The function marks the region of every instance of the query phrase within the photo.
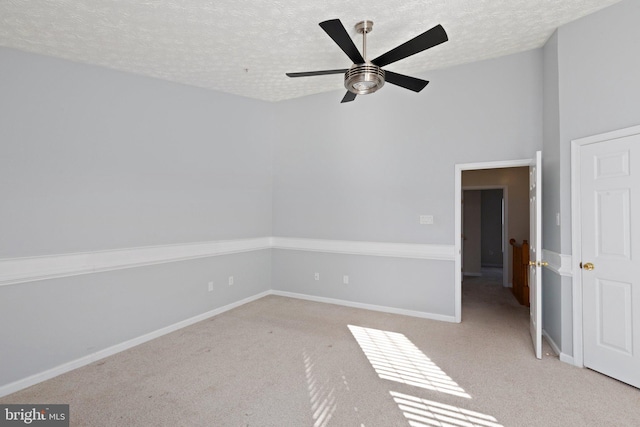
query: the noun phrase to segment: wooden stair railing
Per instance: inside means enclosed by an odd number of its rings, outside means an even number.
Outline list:
[[[523,241],[522,245],[518,244],[515,239],[510,239],[510,243],[513,248],[513,256],[512,267],[513,275],[512,286],[513,284],[512,292],[520,304],[528,306],[530,305],[529,298],[529,287],[528,283],[529,277],[528,273],[529,265],[529,245],[527,240]]]

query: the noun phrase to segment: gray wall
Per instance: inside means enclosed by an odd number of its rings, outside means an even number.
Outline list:
[[[561,27],[544,47],[544,92],[545,96],[544,115],[544,215],[544,248],[566,255],[572,254],[571,223],[571,167],[570,150],[571,140],[640,124],[640,78],[640,56],[636,54],[638,41],[640,37],[640,1],[624,0],[615,5]],[[572,281],[570,277],[560,277],[551,272],[547,272],[543,286],[545,309],[543,321],[544,327],[565,354],[573,356]],[[556,225],[556,212],[561,215],[560,226]],[[573,259],[574,264],[581,260]]]
[[[100,68],[0,48],[0,133],[0,194],[3,198],[0,213],[0,258],[101,250],[105,249],[271,235],[271,143],[263,135],[269,131],[273,118],[265,103]]]
[[[277,131],[274,152],[274,234],[279,236],[412,243],[454,244],[454,165],[460,163],[531,158],[542,145],[542,50],[533,51],[432,72],[421,77],[432,81],[419,95],[389,84],[374,96],[362,96],[348,104],[340,104],[342,92],[335,92],[286,101],[276,105],[278,115],[283,120]],[[418,222],[419,214],[433,214],[434,226],[421,226]]]
[[[449,262],[369,256],[282,250],[273,250],[273,283],[276,290],[351,302],[427,313],[434,315],[451,316],[454,309],[454,301],[447,290],[454,281],[453,263]],[[343,275],[349,275],[349,284],[343,284]],[[314,277],[315,272],[319,273],[320,280],[316,281]],[[431,277],[438,277],[442,280],[434,281]]]
[[[561,238],[560,227],[557,223],[556,217],[560,212],[560,117],[558,52],[558,35],[557,30],[547,42],[543,49],[544,63],[544,89],[543,154],[542,170],[543,190],[543,242],[544,248],[558,253],[562,253],[560,242]]]
[[[279,103],[276,108],[282,121],[277,131],[274,149],[274,235],[287,237],[454,245],[454,166],[460,163],[531,158],[542,145],[542,50],[535,50],[515,55],[436,71],[420,76],[432,81],[422,93],[417,94],[389,85],[374,96],[363,96],[348,104],[340,104],[342,91],[307,97]],[[421,271],[421,280],[406,288],[416,299],[427,298],[442,304],[436,313],[454,316],[455,282],[451,280],[454,268],[451,261],[415,261],[423,266],[411,271]],[[319,296],[320,291],[307,287],[280,264],[286,257],[278,256],[274,260],[274,288]],[[385,278],[372,276],[367,286],[375,294],[395,295],[395,284]],[[327,267],[337,258],[314,253],[305,256]],[[434,215],[434,225],[419,225],[420,214]],[[311,277],[313,261],[306,259],[306,277]],[[389,260],[403,266],[405,260]]]
[[[570,144],[571,140],[640,124],[640,57],[637,53],[640,36],[640,3],[636,0],[625,0],[620,3],[559,28],[560,43],[559,48],[560,133],[560,152],[562,223],[562,253],[571,253],[570,186]]]
[[[0,386],[25,378],[187,319],[261,293],[271,289],[271,250],[246,253],[178,262],[6,286],[0,287]],[[234,286],[228,286],[227,277],[234,275]],[[208,282],[214,282],[214,291],[207,292]]]
[[[560,200],[561,185],[560,180],[560,106],[558,52],[558,33],[557,30],[547,42],[543,49],[544,61],[544,109],[542,182],[543,194],[542,216],[543,230],[543,248],[561,254],[561,233],[560,227],[557,223],[557,216],[561,213]],[[542,314],[543,328],[548,336],[564,353],[573,354],[573,350],[562,339],[562,277],[548,269],[543,269],[542,292],[543,301],[542,306]]]
[[[0,48],[0,258],[31,256],[272,235],[271,141],[263,136],[272,132],[273,118],[269,104],[91,66]],[[0,286],[0,386],[21,379],[188,318],[271,289],[271,251],[256,252],[5,286]],[[235,286],[226,285],[228,275],[234,275]],[[214,281],[214,292],[206,292],[210,281]]]

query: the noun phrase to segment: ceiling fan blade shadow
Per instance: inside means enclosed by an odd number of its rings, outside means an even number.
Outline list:
[[[353,63],[365,63],[364,59],[339,19],[333,19],[331,20],[324,21],[319,24],[321,27],[348,56]]]
[[[429,30],[389,51],[371,61],[374,64],[380,67],[387,65],[418,53],[447,41],[448,37],[444,29],[441,25],[437,25]]]
[[[357,96],[356,94],[349,91],[347,91],[341,102],[342,103],[350,102],[354,100],[355,100],[356,96]]]
[[[429,81],[424,80],[409,76],[388,71],[385,70],[385,82],[389,83],[411,90],[415,92],[419,92],[426,87]]]
[[[338,74],[342,74],[346,73],[349,69],[337,69],[333,70],[324,70],[320,71],[302,72],[286,73],[287,76],[292,78],[297,77],[303,77],[323,75]]]

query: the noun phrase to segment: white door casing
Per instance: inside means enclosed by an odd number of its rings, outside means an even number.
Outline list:
[[[518,167],[528,167],[531,163],[531,159],[521,159],[519,160],[514,160],[460,164],[455,164],[455,171],[454,180],[455,189],[454,200],[456,201],[454,209],[455,219],[454,233],[455,249],[455,269],[454,273],[455,287],[454,305],[455,321],[459,323],[462,319],[462,311],[461,307],[462,295],[462,218],[462,172],[466,170],[491,169]]]
[[[542,211],[541,207],[542,199],[542,181],[541,177],[542,161],[542,152],[537,150],[535,159],[530,166],[530,193],[529,197],[530,201],[530,256],[529,277],[530,299],[530,331],[533,343],[535,354],[538,359],[542,358],[542,284],[541,282],[542,274],[541,270],[543,265],[542,256],[542,226],[541,222],[542,218]]]
[[[640,281],[633,271],[635,250],[640,246],[640,227],[638,222],[640,208],[640,133],[580,145],[580,186],[579,190],[581,235],[580,256],[578,261],[582,267],[578,272],[582,286],[583,358],[585,366],[640,388]]]

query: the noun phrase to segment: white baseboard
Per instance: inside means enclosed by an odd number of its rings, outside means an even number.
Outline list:
[[[583,366],[576,365],[575,360],[572,356],[567,355],[563,353],[560,353],[559,358],[561,362],[567,363],[574,366],[581,367]]]
[[[274,290],[270,292],[275,295],[305,300],[332,304],[375,311],[409,316],[427,319],[449,322],[455,323],[455,316],[450,316],[411,310],[402,309],[391,307],[374,305],[323,297],[309,295],[282,291]]]
[[[544,339],[548,342],[550,346],[555,353],[556,355],[560,355],[561,351],[559,347],[547,332],[543,328],[542,333],[542,335]]]
[[[71,361],[45,371],[0,387],[0,398],[36,384],[89,364],[115,354],[188,326],[225,312],[261,298],[270,294],[270,290],[227,305],[201,314],[118,344],[80,358]]]
[[[542,334],[545,339],[549,344],[554,352],[558,355],[561,361],[575,366],[574,359],[573,357],[563,353],[562,352],[559,347],[546,331],[543,328]]]

